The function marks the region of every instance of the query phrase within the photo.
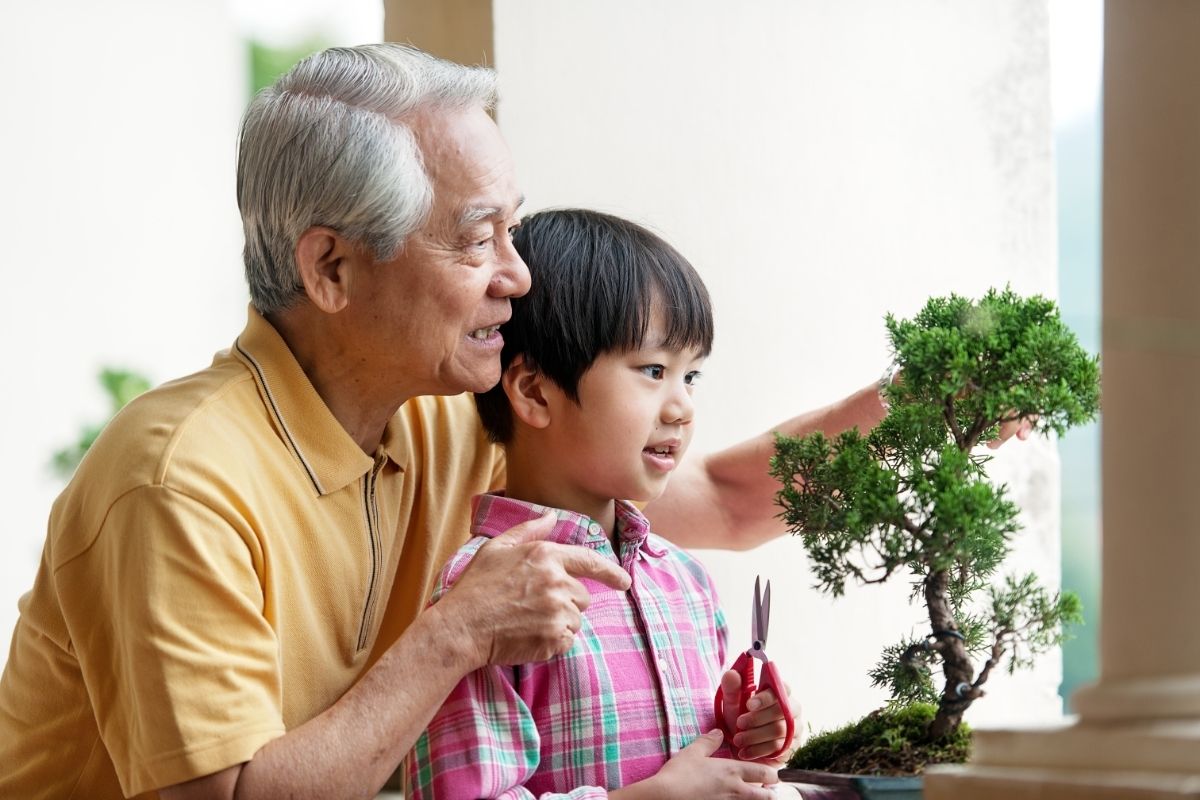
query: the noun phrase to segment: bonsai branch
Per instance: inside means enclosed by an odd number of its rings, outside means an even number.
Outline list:
[[[955,408],[954,399],[953,395],[947,395],[944,401],[943,408],[943,416],[953,436],[958,447],[963,450],[968,450],[971,448],[965,446],[965,438],[957,419]]]
[[[1005,637],[1011,635],[1013,631],[1001,631],[997,635],[992,644],[990,655],[971,686],[977,697],[983,694],[980,687],[987,681],[993,668],[999,664],[1005,652]]]

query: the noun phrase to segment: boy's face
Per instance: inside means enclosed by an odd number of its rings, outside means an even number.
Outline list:
[[[578,386],[578,405],[555,387],[550,389],[551,420],[546,432],[552,439],[551,448],[561,456],[553,468],[560,469],[563,486],[579,496],[567,507],[588,514],[615,499],[648,501],[658,497],[665,489],[670,476],[689,446],[693,433],[693,392],[703,360],[697,349],[671,350],[662,347],[661,325],[657,321],[648,328],[644,346],[637,350],[602,354],[583,375]]]

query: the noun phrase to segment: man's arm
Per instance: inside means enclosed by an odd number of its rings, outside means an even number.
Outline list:
[[[768,431],[724,450],[685,461],[677,470],[662,496],[648,504],[645,513],[653,521],[655,530],[678,545],[691,548],[750,549],[783,534],[786,528],[778,518],[774,497],[780,486],[768,473],[769,460],[774,451],[774,433],[800,437],[818,430],[831,436],[855,426],[864,431],[873,428],[885,415],[876,384],[872,384],[839,401],[790,419]]]
[[[570,647],[588,602],[588,592],[574,576],[591,577],[619,590],[628,587],[628,574],[586,549],[539,541],[551,528],[550,518],[522,525],[484,545],[455,588],[422,614],[359,682],[323,713],[263,746],[250,761],[189,782],[159,790],[164,800],[367,797],[376,795],[454,686],[465,675],[488,663],[521,663],[545,659]]]
[[[831,437],[856,426],[863,432],[870,430],[887,415],[879,395],[879,383],[873,383],[841,400],[814,411],[791,418],[769,431],[721,451],[686,461],[679,467],[662,496],[646,506],[645,513],[654,522],[655,531],[682,547],[745,550],[753,548],[785,533],[774,499],[780,485],[768,474],[769,461],[774,452],[774,435],[803,436],[818,430]],[[1014,436],[1023,441],[1032,431],[1032,421],[1022,419],[1003,424],[996,439],[987,444],[994,449]]]

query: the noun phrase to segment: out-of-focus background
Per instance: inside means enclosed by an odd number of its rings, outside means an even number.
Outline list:
[[[530,210],[553,205],[598,206],[652,225],[694,261],[716,298],[719,336],[699,397],[697,450],[718,448],[873,382],[889,362],[882,316],[912,314],[930,294],[980,294],[991,285],[1054,296],[1086,348],[1099,351],[1099,98],[1102,31],[1101,0],[796,2],[495,0],[491,5],[494,42],[481,56],[499,69],[503,91],[497,118],[515,154]],[[12,4],[0,13],[0,67],[10,79],[0,132],[0,201],[10,295],[0,319],[6,359],[0,402],[0,641],[6,642],[37,567],[49,510],[76,448],[113,412],[101,370],[129,371],[157,383],[202,367],[242,329],[246,303],[233,179],[238,118],[251,93],[315,48],[383,39],[385,7],[376,0],[63,1],[52,4]],[[1033,568],[1083,595],[1088,622],[1062,651],[1043,658],[1032,672],[992,680],[990,699],[972,707],[969,719],[982,725],[1056,718],[1070,689],[1095,676],[1098,611],[1099,439],[1094,425],[1056,442],[1015,443],[1000,450],[994,468],[1024,508],[1027,530],[1014,555],[1014,568]],[[880,704],[864,676],[884,644],[923,626],[903,584],[851,592],[836,604],[813,593],[800,541],[786,539],[745,554],[706,552],[739,642],[749,634],[744,611],[756,573],[773,580],[772,649],[816,729],[835,725]],[[389,2],[388,30],[404,33],[407,3]]]

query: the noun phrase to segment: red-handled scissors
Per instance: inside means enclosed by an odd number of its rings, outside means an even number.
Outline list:
[[[794,732],[794,717],[790,707],[786,687],[780,677],[773,662],[769,661],[765,651],[770,613],[770,580],[766,585],[765,593],[760,593],[760,578],[756,577],[752,614],[752,643],[750,648],[740,654],[731,668],[741,676],[738,704],[739,716],[746,713],[748,701],[756,692],[754,660],[760,660],[762,664],[757,690],[770,689],[776,698],[786,724],[786,738],[780,749],[766,757],[772,759],[781,755],[791,744]],[[723,689],[718,685],[715,701],[716,720],[731,745],[734,732],[728,729],[724,716],[723,699]]]

